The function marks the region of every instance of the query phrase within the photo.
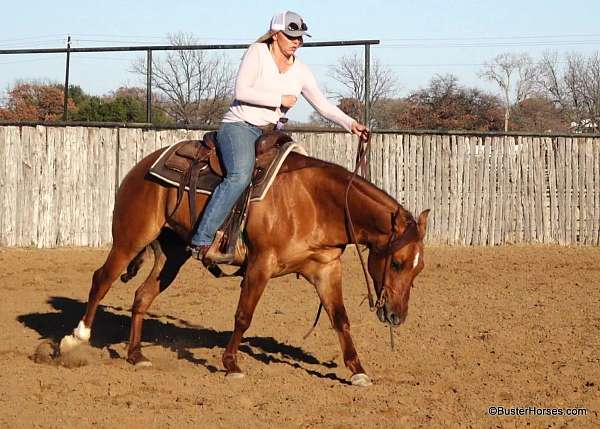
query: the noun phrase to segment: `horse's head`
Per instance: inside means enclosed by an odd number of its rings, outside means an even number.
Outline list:
[[[417,222],[411,216],[406,219],[399,219],[397,214],[392,217],[392,231],[385,246],[371,247],[368,260],[368,270],[373,279],[377,296],[377,314],[380,321],[395,326],[402,324],[407,316],[410,292],[414,279],[424,268],[423,241],[426,231],[429,210],[425,210],[420,214]]]

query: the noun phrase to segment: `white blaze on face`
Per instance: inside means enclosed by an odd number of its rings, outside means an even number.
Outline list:
[[[420,256],[420,252],[417,252],[414,259],[413,264],[413,268],[416,268],[417,264],[418,266]]]

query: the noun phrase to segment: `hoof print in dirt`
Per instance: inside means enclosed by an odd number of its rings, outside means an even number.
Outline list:
[[[31,357],[34,362],[40,364],[51,364],[54,360],[58,354],[58,349],[56,345],[50,341],[42,341],[36,348],[32,356]]]

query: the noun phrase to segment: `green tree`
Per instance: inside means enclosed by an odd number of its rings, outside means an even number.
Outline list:
[[[142,123],[146,122],[146,107],[145,90],[141,88],[132,88],[122,87],[110,95],[101,97],[85,95],[81,96],[75,109],[69,114],[72,121],[95,122],[113,122]],[[165,114],[159,111],[154,111],[153,114],[152,122],[156,124],[163,124],[168,123],[168,119]]]

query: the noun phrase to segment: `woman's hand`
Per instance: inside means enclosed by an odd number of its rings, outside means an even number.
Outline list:
[[[292,108],[296,103],[297,101],[297,97],[293,95],[282,95],[281,100],[281,106],[282,106],[288,109]]]
[[[369,130],[365,125],[361,124],[356,121],[355,120],[352,124],[352,133],[362,138],[360,139],[363,140],[367,140],[370,131]]]

